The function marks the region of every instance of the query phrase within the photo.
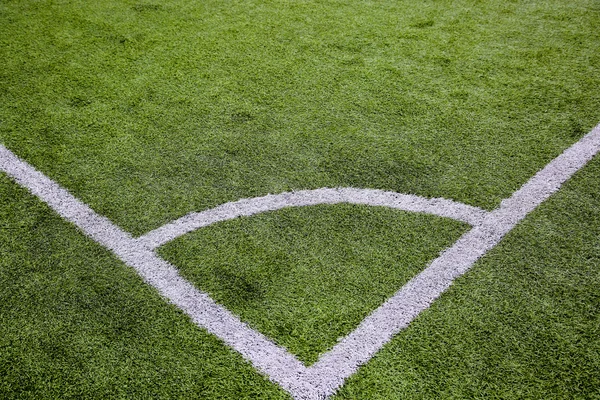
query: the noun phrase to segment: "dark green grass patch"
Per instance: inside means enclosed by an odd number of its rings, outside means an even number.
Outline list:
[[[104,249],[87,238],[4,176],[0,176],[0,399],[64,399],[169,398],[284,399],[289,397],[283,391],[260,375],[235,352],[191,323],[187,317],[166,302],[137,276],[134,271],[119,262]]]
[[[286,209],[275,212],[223,222],[182,237],[161,248],[159,252],[180,269],[182,275],[261,332],[274,339],[309,364],[349,333],[372,311],[390,297],[466,230],[465,224],[442,218],[382,208],[352,205],[336,205]]]
[[[119,225],[139,235],[193,210],[200,210],[228,201],[294,189],[346,186],[377,188],[436,197],[445,197],[492,209],[534,173],[598,122],[600,115],[600,10],[597,0],[503,1],[258,1],[177,0],[160,2],[103,0],[99,1],[0,1],[0,140]]]
[[[557,194],[537,210],[513,231],[466,275],[458,279],[448,291],[393,340],[349,381],[336,398],[341,399],[558,399],[600,399],[600,159],[596,159]]]

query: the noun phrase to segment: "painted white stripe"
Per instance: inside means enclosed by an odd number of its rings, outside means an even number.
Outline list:
[[[451,218],[475,226],[482,222],[487,212],[479,208],[441,198],[430,199],[414,195],[410,195],[371,189],[341,188],[321,188],[321,189],[290,192],[248,199],[243,199],[233,202],[226,203],[212,209],[197,213],[191,213],[185,216],[137,238],[139,242],[148,248],[154,249],[182,235],[212,224],[242,216],[248,216],[289,207],[293,207],[344,203],[386,207],[414,212],[425,213]]]
[[[99,215],[86,205],[74,197],[68,192],[53,181],[16,156],[2,145],[0,143],[0,170],[5,172],[19,184],[46,203],[61,216],[74,224],[94,240],[108,248],[112,248],[113,244],[121,242],[131,242],[131,236],[117,227],[105,217]]]
[[[487,215],[481,224],[465,234],[450,248],[445,251],[424,270],[404,286],[391,298],[361,322],[358,328],[347,336],[330,351],[322,356],[318,362],[311,367],[315,379],[319,379],[321,388],[329,395],[333,394],[343,383],[346,378],[352,374],[396,334],[404,328],[446,290],[456,278],[467,272],[478,259],[499,243],[503,236],[513,229],[515,225],[561,187],[561,185],[580,169],[600,151],[600,124],[588,134],[547,165],[510,197],[502,202],[500,207]]]
[[[322,189],[240,200],[200,213],[193,213],[135,240],[104,217],[100,216],[55,183],[0,145],[0,169],[45,202],[63,217],[76,225],[89,236],[112,251],[124,262],[133,268],[165,297],[189,315],[196,324],[214,334],[239,352],[257,368],[283,387],[297,399],[323,399],[335,393],[347,377],[351,375],[386,343],[425,309],[451,285],[452,281],[463,274],[521,220],[557,190],[568,179],[600,151],[600,125],[540,171],[508,199],[504,200],[498,209],[489,212],[443,199],[430,199],[373,190],[355,189]],[[424,212],[460,220],[474,225],[473,229],[465,234],[450,248],[446,250],[424,270],[369,316],[351,333],[308,369],[292,355],[243,323],[239,319],[182,278],[174,267],[158,257],[151,249],[183,234],[218,221],[287,207],[320,204],[333,204],[342,202],[392,207],[409,211]]]
[[[113,252],[125,263],[136,270],[143,279],[159,291],[159,293],[186,313],[199,326],[216,335],[253,363],[256,368],[269,376],[277,376],[276,382],[292,393],[311,393],[315,390],[310,382],[295,377],[306,375],[306,367],[283,348],[276,345],[266,337],[250,328],[229,311],[216,303],[205,293],[201,292],[180,276],[174,267],[156,256],[154,252],[137,243],[129,234],[123,231],[106,218],[99,215],[64,189],[28,164],[0,144],[0,169],[43,201],[64,218],[77,226],[87,235]]]

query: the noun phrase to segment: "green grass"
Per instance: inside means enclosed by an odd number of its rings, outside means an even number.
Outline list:
[[[260,331],[288,349],[308,364],[315,362],[319,355],[330,349],[338,340],[353,331],[363,319],[419,272],[444,249],[452,245],[466,229],[466,225],[452,220],[377,207],[337,205],[289,209],[258,216],[241,218],[202,229],[168,244],[158,252],[179,268],[184,277]]]
[[[596,158],[556,195],[538,209],[512,232],[467,274],[457,280],[449,290],[402,333],[395,338],[368,364],[349,380],[336,399],[463,399],[467,398],[496,399],[600,399],[600,189],[600,159]]]
[[[600,33],[597,28],[600,10],[597,0],[532,2],[478,1],[371,2],[305,1],[176,1],[149,3],[104,0],[95,2],[3,1],[0,6],[0,55],[3,66],[0,76],[0,134],[3,142],[113,221],[138,235],[186,213],[241,198],[294,189],[343,186],[371,187],[436,197],[445,197],[492,209],[546,163],[598,122],[600,103]]]
[[[164,300],[138,277],[134,271],[120,262],[105,249],[85,237],[76,229],[4,176],[0,176],[0,318],[0,397],[4,399],[106,398],[248,398],[285,399],[289,397],[283,391],[260,375],[235,352],[191,323],[186,316]]]
[[[124,229],[139,235],[185,214],[241,198],[293,190],[343,186],[383,189],[453,199],[490,210],[600,121],[600,4],[597,0],[549,1],[283,1],[66,1],[0,0],[0,142]],[[11,182],[0,175],[0,398],[287,398],[285,393],[260,375],[237,354],[200,329],[146,286],[133,272]],[[600,170],[597,159],[559,193],[527,219],[343,387],[339,399],[450,398],[600,398],[599,282]],[[354,205],[287,210],[221,223],[182,237],[160,250],[200,287],[309,363],[457,237],[464,226],[436,218]]]

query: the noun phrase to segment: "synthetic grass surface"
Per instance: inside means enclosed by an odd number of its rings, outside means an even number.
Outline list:
[[[210,335],[190,323],[188,317],[166,302],[151,288],[142,282],[135,272],[120,262],[101,246],[88,239],[76,229],[4,176],[0,178],[0,398],[7,399],[95,398],[100,399],[133,398],[218,398],[237,399],[246,398],[287,399],[288,395],[259,374],[235,352]]]
[[[467,229],[467,225],[453,220],[377,207],[350,205],[293,208],[216,224],[177,239],[160,249],[159,253],[178,267],[183,276],[258,330],[286,348],[307,364],[311,364],[341,338],[353,331],[364,318],[398,290],[438,255],[440,251],[452,245]]]
[[[444,197],[491,209],[600,120],[600,5],[596,0],[558,1],[288,1],[202,1],[128,2],[0,1],[0,141],[112,221],[138,235],[185,214],[241,198],[306,188],[356,186]],[[0,176],[0,398],[115,398],[124,397],[287,398],[286,394],[254,371],[239,355],[193,325],[122,264],[8,180]],[[337,397],[345,399],[442,398],[600,398],[599,287],[600,168],[597,160],[511,234],[347,383]],[[277,213],[206,227],[231,249],[232,261],[263,268],[254,252],[235,254],[232,249],[271,239],[298,256],[296,269],[309,257],[289,243],[304,243],[307,250],[323,246],[322,258],[338,252],[294,230],[290,238],[272,238],[286,220],[336,221],[344,207],[323,214],[311,209]],[[167,249],[189,273],[208,266],[191,262],[207,256],[191,251],[201,245],[201,231],[170,244]],[[309,361],[335,337],[324,331],[313,348],[287,334],[291,347]],[[450,225],[442,225],[419,258],[425,259],[445,241]],[[392,286],[373,285],[378,292],[355,301],[363,313]],[[367,232],[382,214],[370,210],[371,218],[357,216],[358,232]],[[385,260],[407,251],[386,243],[377,250]],[[208,280],[216,294],[233,303],[237,294]],[[352,241],[352,229],[333,229],[332,245],[344,245],[344,231]],[[370,240],[381,241],[398,227],[381,228]],[[344,297],[335,295],[320,302],[329,309]],[[361,264],[356,277],[384,264]],[[310,320],[293,324],[310,333]],[[245,227],[255,236],[247,238],[236,227]],[[343,319],[354,323],[360,318],[350,312]],[[325,228],[312,238],[332,237]],[[353,254],[338,254],[338,266]],[[427,224],[429,217],[406,217]],[[350,326],[340,323],[331,333]],[[353,288],[337,288],[344,295]]]
[[[414,321],[354,376],[349,379],[336,399],[457,399],[474,398],[497,399],[600,399],[600,161],[597,157],[547,202],[537,209],[469,272],[454,282],[452,287]]]
[[[138,235],[187,213],[241,198],[296,189],[345,186],[379,188],[434,197],[445,197],[492,209],[534,173],[598,122],[600,75],[600,7],[597,1],[379,1],[171,1],[156,3],[107,0],[91,2],[55,1],[4,1],[0,3],[0,97],[0,138],[6,145],[66,187],[99,212]]]
[[[595,160],[513,232],[476,266],[355,375],[338,394],[339,399],[449,398],[592,399],[600,396],[600,331],[600,199],[599,194],[600,162]],[[180,312],[165,303],[130,270],[4,176],[0,180],[0,255],[0,392],[4,398],[99,398],[146,397],[287,398],[276,386],[265,381],[234,352],[192,325]]]

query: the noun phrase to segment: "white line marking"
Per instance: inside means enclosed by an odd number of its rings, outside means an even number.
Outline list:
[[[559,189],[564,182],[580,169],[600,151],[600,124],[588,134],[548,164],[509,198],[502,201],[501,206],[487,215],[482,223],[463,235],[454,245],[445,251],[424,270],[410,281],[381,306],[361,322],[358,328],[347,336],[330,351],[326,353],[311,367],[317,376],[321,377],[321,384],[327,389],[332,388],[326,393],[333,394],[346,378],[354,373],[360,365],[365,363],[386,343],[396,334],[405,327],[447,289],[456,278],[467,272],[474,263],[488,251],[497,245],[500,241],[516,224]]]
[[[289,207],[293,207],[345,203],[387,207],[407,211],[433,214],[438,216],[451,218],[475,226],[480,224],[488,212],[479,208],[441,198],[430,199],[414,195],[410,195],[371,189],[341,188],[321,188],[321,189],[292,192],[240,200],[223,204],[212,209],[197,213],[191,213],[152,231],[138,238],[139,242],[152,250],[180,236],[211,224],[243,216],[248,216]]]
[[[430,200],[414,196],[364,189],[320,189],[237,201],[200,213],[193,213],[136,239],[93,211],[58,185],[0,145],[0,169],[96,241],[111,250],[124,262],[136,270],[144,280],[154,287],[165,297],[189,315],[194,322],[217,336],[240,353],[258,369],[279,384],[297,399],[324,399],[334,394],[347,378],[366,362],[385,344],[424,310],[451,285],[452,281],[463,274],[521,220],[557,190],[568,179],[600,151],[600,124],[588,134],[547,165],[494,211],[489,212],[443,199]],[[292,355],[243,323],[234,315],[181,277],[173,266],[158,257],[151,249],[180,235],[221,220],[287,207],[340,202],[386,206],[411,211],[432,213],[470,223],[475,226],[362,322],[359,327],[321,357],[317,363],[307,368]]]
[[[152,251],[139,244],[127,233],[123,231],[106,218],[99,215],[54,182],[17,157],[0,144],[0,169],[47,204],[65,219],[73,223],[87,235],[113,252],[125,263],[136,270],[145,281],[157,289],[159,293],[189,315],[194,322],[220,338],[254,364],[256,368],[269,376],[280,376],[278,383],[291,392],[309,392],[313,390],[311,383],[294,377],[306,375],[306,367],[283,348],[276,345],[266,337],[250,328],[225,308],[217,304],[205,293],[201,292],[179,275],[176,268],[160,258]]]

